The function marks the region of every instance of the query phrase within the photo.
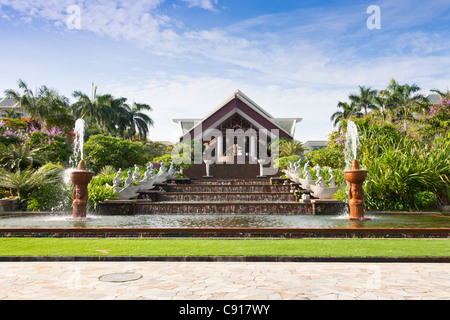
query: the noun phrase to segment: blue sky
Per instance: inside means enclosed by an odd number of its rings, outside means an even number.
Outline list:
[[[175,118],[202,118],[238,88],[275,117],[301,117],[304,121],[297,125],[296,139],[305,142],[309,140],[326,140],[333,128],[329,119],[339,101],[344,101],[361,85],[383,90],[392,77],[401,83],[417,83],[425,94],[431,89],[448,90],[450,82],[450,2],[446,0],[371,1],[265,0],[145,0],[128,1],[83,0],[40,1],[22,0],[0,0],[0,37],[3,41],[0,56],[0,91],[17,87],[17,79],[24,79],[32,88],[45,84],[70,97],[74,89],[90,93],[93,81],[98,87],[98,92],[127,97],[131,101],[150,104],[153,108],[151,115],[156,123],[150,134],[150,139],[176,141],[180,130],[171,120]],[[373,4],[380,8],[381,29],[369,29],[366,24],[371,15],[366,9]],[[66,9],[75,5],[81,11],[78,17]]]

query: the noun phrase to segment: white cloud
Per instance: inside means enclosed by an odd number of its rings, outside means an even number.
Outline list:
[[[218,4],[218,0],[183,0],[181,1],[187,2],[189,7],[199,7],[206,10],[213,10],[216,8],[213,6]]]
[[[382,30],[368,33],[365,22],[368,16],[362,4],[338,10],[309,9],[257,17],[219,29],[193,30],[158,10],[164,0],[110,1],[79,1],[81,9],[81,29],[106,37],[135,42],[143,46],[149,59],[155,54],[183,61],[184,67],[170,69],[171,62],[167,63],[163,73],[144,76],[140,78],[113,80],[101,88],[117,96],[133,97],[137,101],[151,104],[155,111],[151,113],[156,125],[151,131],[152,139],[176,141],[179,131],[172,118],[201,118],[235,90],[240,89],[276,117],[304,117],[304,122],[298,125],[297,138],[302,141],[313,139],[326,139],[332,128],[329,118],[336,109],[337,103],[348,99],[348,95],[360,85],[383,89],[392,77],[401,82],[416,83],[426,91],[433,88],[445,89],[449,86],[446,66],[450,65],[448,34],[409,30],[408,25],[411,14],[401,11],[402,4],[380,3],[382,14]],[[15,9],[24,19],[47,20],[53,23],[62,22],[64,27],[67,17],[66,6],[77,4],[77,0],[56,1],[0,0],[0,5]],[[213,11],[219,2],[212,0],[181,0],[191,6]],[[433,17],[432,0],[421,18],[424,24]],[[423,5],[409,8],[416,14]],[[412,25],[417,26],[418,22],[413,19]]]

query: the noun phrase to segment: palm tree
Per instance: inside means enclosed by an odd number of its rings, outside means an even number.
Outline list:
[[[132,107],[129,110],[130,119],[129,128],[129,135],[131,140],[137,132],[140,140],[146,140],[149,131],[149,127],[154,125],[153,121],[147,114],[141,111],[152,111],[152,108],[146,104],[134,103]]]
[[[410,85],[408,84],[401,85],[397,83],[393,78],[388,88],[390,89],[390,94],[393,102],[397,107],[398,111],[397,116],[399,120],[403,119],[404,127],[406,131],[407,120],[411,118],[411,114],[413,109],[417,106],[417,102],[424,98],[422,94],[414,94],[422,89],[415,84]]]
[[[357,107],[358,106],[360,109],[364,109],[364,117],[368,116],[367,115],[367,109],[369,109],[376,110],[377,108],[372,102],[373,97],[377,94],[377,90],[375,90],[369,87],[359,86],[360,92],[359,90],[359,94],[351,94],[349,97],[350,101],[355,102]]]
[[[305,149],[304,145],[300,142],[296,140],[290,140],[288,141],[283,141],[280,143],[279,150],[280,157],[287,157],[295,155],[302,155],[305,150]]]
[[[5,90],[4,92],[7,98],[12,99],[20,103],[20,106],[24,111],[37,120],[46,127],[49,121],[55,121],[60,123],[62,119],[67,121],[68,111],[68,100],[66,97],[59,95],[57,91],[44,85],[42,86],[35,93],[30,89],[25,81],[19,79],[18,83],[19,89],[21,89],[22,93],[12,89]]]
[[[105,130],[111,135],[119,135],[122,137],[124,137],[130,121],[129,122],[130,115],[129,111],[130,107],[126,103],[127,98],[114,98],[110,95],[109,106],[109,110],[107,114],[107,120],[105,124]]]
[[[96,95],[96,87],[92,98],[85,94],[80,91],[74,91],[72,95],[75,98],[79,100],[72,105],[72,111],[73,115],[77,118],[81,118],[91,122],[99,125],[104,128],[107,124],[109,119],[113,116],[110,111],[110,106],[112,97],[108,94],[102,95]]]
[[[378,95],[377,95],[372,98],[372,102],[376,109],[381,115],[382,119],[385,120],[389,116],[391,119],[393,115],[394,110],[395,112],[396,107],[395,103],[387,87],[384,91],[380,91]]]
[[[349,119],[351,116],[355,116],[359,119],[362,115],[362,114],[358,109],[355,102],[351,102],[351,105],[347,102],[339,102],[337,106],[338,108],[342,109],[342,111],[338,111],[333,114],[330,119],[330,121],[334,121],[333,126],[336,127],[341,121]],[[339,130],[341,129],[339,124]]]

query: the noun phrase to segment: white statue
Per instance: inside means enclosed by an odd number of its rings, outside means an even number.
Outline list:
[[[321,188],[326,188],[326,183],[323,177],[321,176],[320,176],[317,181],[315,185]]]
[[[336,187],[334,173],[332,169],[332,168],[329,169],[330,179],[328,181],[329,187],[332,188]]]
[[[141,180],[141,176],[139,172],[139,167],[136,165],[134,166],[135,170],[132,176],[133,180],[136,182],[140,181]]]
[[[304,202],[311,202],[311,199],[309,194],[304,193],[303,195],[302,193],[301,201]]]
[[[150,163],[147,167],[147,171],[145,172],[144,177],[141,182],[148,182],[152,179],[154,174],[153,165],[151,164]]]
[[[329,170],[331,178],[328,181],[328,187],[326,187],[326,183],[322,176],[320,171],[319,170],[318,180],[316,184],[311,186],[310,188],[313,193],[313,196],[320,199],[332,199],[333,195],[342,188],[340,187],[342,186],[336,187],[334,174],[332,169],[330,168]]]
[[[309,165],[307,164],[304,169],[303,175],[304,179],[305,180],[309,181],[313,180],[312,177],[312,176],[309,170]]]
[[[175,170],[173,162],[172,162],[169,169],[167,173],[167,177],[168,181],[170,179],[175,179],[177,174],[181,173],[180,172],[176,170]]]
[[[121,169],[118,170],[120,171],[118,171],[116,176],[113,181],[113,188],[119,187],[122,183],[122,181],[121,177],[123,173]]]
[[[134,181],[133,180],[132,171],[130,168],[128,171],[128,176],[125,182],[125,186],[128,186],[133,185]]]

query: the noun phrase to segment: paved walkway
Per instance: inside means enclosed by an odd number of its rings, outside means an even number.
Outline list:
[[[123,300],[148,299],[179,300],[262,300],[312,299],[343,300],[355,299],[364,300],[387,299],[413,300],[430,299],[450,300],[450,264],[384,263],[258,263],[222,262],[108,262],[0,262],[0,300],[44,299]],[[100,281],[99,277],[114,273],[124,273],[142,276],[139,280],[117,283]]]

